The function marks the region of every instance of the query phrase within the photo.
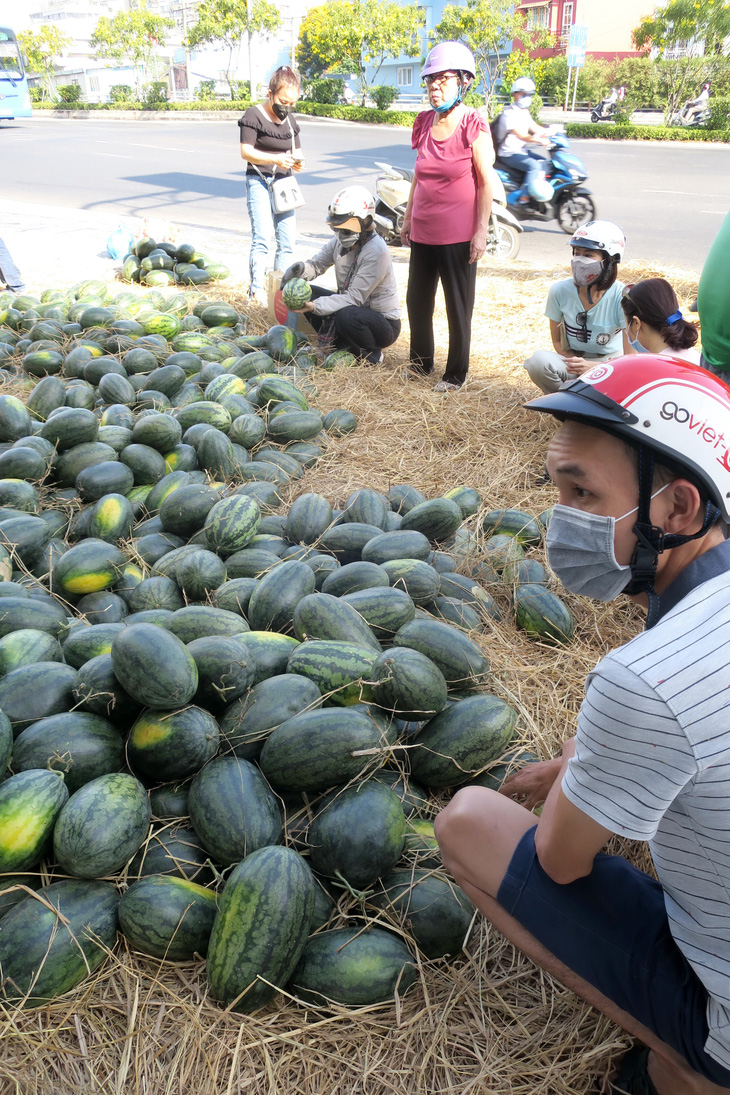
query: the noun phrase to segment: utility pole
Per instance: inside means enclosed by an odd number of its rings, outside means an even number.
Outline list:
[[[254,71],[254,54],[252,38],[252,0],[246,0],[247,29],[248,39],[248,61],[250,88],[251,100],[255,101],[257,97],[256,92],[256,81]]]

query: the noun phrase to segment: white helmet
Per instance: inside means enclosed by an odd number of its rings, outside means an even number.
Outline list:
[[[529,77],[518,77],[513,83],[510,90],[512,95],[518,92],[523,92],[531,95],[535,93],[536,89],[536,86],[533,80]]]
[[[338,192],[330,202],[326,220],[334,228],[350,228],[361,231],[371,226],[375,209],[375,199],[367,188],[357,185],[353,185],[344,188]],[[357,225],[347,223],[354,219],[358,221]]]
[[[618,263],[622,260],[626,244],[626,240],[623,232],[615,223],[603,220],[596,220],[587,223],[576,230],[570,240],[570,245],[593,250],[605,251],[610,258],[615,258]]]

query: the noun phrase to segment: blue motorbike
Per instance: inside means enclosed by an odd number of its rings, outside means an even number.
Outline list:
[[[590,190],[582,185],[587,178],[587,173],[581,160],[569,151],[570,141],[561,126],[549,128],[547,132],[549,140],[548,153],[542,175],[528,190],[522,186],[522,180],[497,158],[494,166],[505,187],[508,209],[520,220],[557,221],[561,229],[571,236],[578,227],[597,218],[597,209]]]

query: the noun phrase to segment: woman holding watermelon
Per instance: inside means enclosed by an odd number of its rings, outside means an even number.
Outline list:
[[[411,332],[409,377],[430,376],[434,370],[433,312],[439,280],[443,288],[449,332],[449,345],[445,373],[434,390],[453,393],[463,387],[468,372],[472,317],[475,295],[477,262],[485,252],[492,200],[491,168],[494,155],[487,124],[476,110],[466,107],[462,100],[475,78],[476,68],[472,52],[461,42],[443,42],[431,49],[421,74],[426,83],[430,110],[418,114],[413,126],[412,146],[417,152],[414,177],[401,231],[402,243],[412,249],[406,299]]]
[[[267,96],[263,103],[250,107],[239,120],[241,157],[248,163],[246,174],[247,205],[251,225],[250,274],[249,298],[259,303],[266,305],[264,277],[268,262],[271,235],[275,235],[276,251],[273,262],[274,269],[282,269],[291,261],[296,232],[296,209],[278,213],[273,210],[270,185],[273,178],[284,178],[303,169],[299,126],[291,113],[300,95],[300,80],[290,67],[280,67],[272,75]]]

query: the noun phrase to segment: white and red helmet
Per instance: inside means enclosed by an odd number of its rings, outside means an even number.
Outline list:
[[[334,228],[351,228],[359,231],[371,226],[375,209],[375,200],[371,192],[363,186],[353,184],[338,191],[329,204],[326,221]],[[354,220],[359,222],[350,224]]]
[[[730,388],[716,376],[696,365],[663,356],[642,354],[623,357],[597,365],[555,392],[530,401],[525,407],[563,417],[575,418],[623,438],[637,448],[649,448],[658,461],[688,472],[705,487],[708,497],[719,510],[724,521],[730,522]]]
[[[576,229],[570,240],[570,245],[606,252],[610,258],[615,258],[618,263],[622,260],[626,244],[625,234],[615,223],[603,220],[595,220],[587,223]]]

